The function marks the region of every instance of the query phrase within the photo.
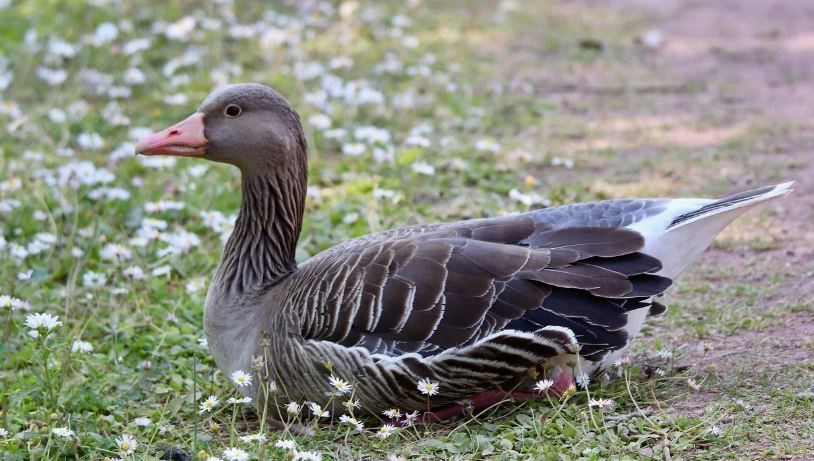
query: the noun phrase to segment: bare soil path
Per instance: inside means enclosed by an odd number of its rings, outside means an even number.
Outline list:
[[[756,317],[771,318],[767,324],[755,321],[733,331],[696,333],[688,329],[672,340],[672,345],[682,351],[681,362],[699,369],[713,367],[718,386],[676,407],[679,412],[694,413],[707,411],[711,402],[748,395],[749,387],[771,386],[765,393],[772,396],[784,391],[793,396],[810,395],[814,385],[814,212],[814,2],[803,0],[718,0],[714,1],[670,0],[665,1],[615,0],[610,5],[618,11],[642,13],[644,23],[661,34],[663,42],[654,49],[647,64],[655,75],[660,75],[676,84],[701,89],[693,92],[647,94],[671,126],[660,137],[671,146],[694,148],[715,147],[747,138],[758,127],[772,127],[780,136],[769,147],[758,142],[741,142],[744,154],[732,156],[732,161],[760,167],[772,165],[781,167],[745,171],[744,182],[767,183],[776,176],[796,182],[794,195],[765,211],[769,223],[757,225],[747,217],[722,237],[727,241],[755,241],[763,231],[777,236],[776,244],[767,249],[756,249],[747,244],[717,245],[689,275],[693,284],[717,278],[722,286],[768,282],[774,274],[783,278],[758,298],[760,309],[751,311]],[[803,443],[812,449],[810,456],[780,456],[784,459],[814,459],[814,441],[798,439],[814,435],[793,417],[784,421],[758,402],[755,408],[757,425],[773,424],[775,428],[745,440],[735,451],[748,459],[783,449],[775,445]],[[711,299],[680,291],[681,304],[688,307]],[[655,326],[656,333],[674,332],[674,323]],[[716,171],[700,173],[704,181],[716,181]],[[597,7],[598,2],[581,2],[586,8]]]
[[[653,62],[654,69],[686,84],[696,83],[705,90],[696,93],[664,98],[659,104],[668,113],[675,113],[702,121],[711,106],[727,107],[727,115],[716,131],[720,133],[733,133],[741,126],[759,124],[790,127],[785,146],[773,151],[762,151],[758,145],[749,155],[767,157],[781,155],[789,167],[782,177],[796,180],[794,196],[778,205],[784,210],[772,219],[782,235],[783,243],[771,251],[755,251],[746,255],[716,248],[704,260],[706,266],[734,263],[750,266],[750,259],[768,258],[777,271],[786,273],[789,277],[771,300],[776,305],[788,304],[792,300],[810,304],[814,295],[814,137],[814,2],[802,0],[753,1],[735,0],[710,1],[672,0],[655,2],[639,0],[613,0],[613,7],[620,9],[640,9],[650,16],[653,29],[661,32],[664,42],[657,50]],[[809,311],[788,316],[782,325],[763,331],[747,331],[733,337],[722,337],[718,348],[731,354],[739,349],[763,356],[776,348],[775,360],[794,362],[812,358],[811,337],[814,332],[814,319]],[[672,138],[674,144],[688,143],[691,148],[697,140],[679,128]],[[801,349],[788,346],[796,341],[801,345],[808,340],[808,354],[801,355]],[[788,341],[773,341],[779,337]]]
[[[666,297],[672,309],[646,329],[641,350],[667,347],[679,350],[679,363],[701,373],[709,371],[709,385],[686,401],[673,404],[677,414],[695,415],[724,408],[733,402],[746,404],[748,410],[733,413],[731,425],[744,439],[729,455],[736,459],[814,459],[814,417],[810,401],[814,386],[814,2],[805,0],[576,0],[548,4],[543,13],[576,26],[552,32],[533,32],[486,44],[516,79],[530,82],[536,94],[559,111],[523,135],[535,143],[575,157],[577,169],[551,180],[563,182],[582,181],[591,190],[611,197],[644,196],[721,195],[767,184],[796,180],[794,195],[749,213],[735,222]],[[566,51],[569,40],[580,52]]]

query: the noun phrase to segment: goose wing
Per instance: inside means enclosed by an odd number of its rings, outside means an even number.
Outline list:
[[[327,251],[305,264],[293,281],[291,303],[302,307],[302,335],[307,339],[328,341],[348,347],[362,347],[371,353],[397,356],[409,353],[432,356],[450,348],[465,347],[504,329],[533,332],[550,327],[567,327],[582,345],[582,355],[599,357],[626,344],[627,311],[649,306],[647,299],[666,290],[671,280],[652,274],[662,268],[658,260],[639,252],[645,242],[638,232],[622,227],[570,227],[555,229],[527,214],[446,225],[422,226],[368,236]]]

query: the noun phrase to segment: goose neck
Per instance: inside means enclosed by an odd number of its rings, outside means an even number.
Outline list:
[[[307,177],[297,168],[280,168],[263,171],[242,171],[242,194],[241,205],[234,229],[226,244],[219,268],[214,281],[231,292],[247,293],[263,291],[279,283],[296,270],[295,254],[302,223]]]

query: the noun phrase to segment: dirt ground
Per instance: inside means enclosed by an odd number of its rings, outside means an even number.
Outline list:
[[[801,138],[792,149],[780,153],[795,167],[786,178],[796,181],[794,195],[783,203],[784,212],[775,219],[775,225],[783,230],[784,241],[780,248],[769,252],[756,252],[746,258],[770,258],[777,270],[787,272],[790,276],[776,302],[780,304],[792,297],[810,302],[814,291],[812,264],[814,257],[814,137],[811,133],[814,128],[814,2],[803,0],[786,0],[770,1],[752,0],[680,1],[613,0],[614,7],[622,9],[643,9],[653,20],[653,28],[662,32],[663,44],[658,49],[655,64],[660,71],[684,83],[700,83],[705,90],[694,94],[668,95],[659,105],[682,117],[701,117],[710,105],[726,106],[728,126],[719,127],[703,140],[710,141],[752,123],[788,124],[797,128]],[[784,325],[762,331],[746,331],[741,334],[720,338],[714,348],[720,355],[705,357],[703,361],[720,360],[748,351],[782,362],[795,362],[813,356],[811,338],[814,331],[814,317],[810,312],[790,315]],[[742,259],[743,255],[714,248],[704,259],[705,264],[722,264],[734,259]],[[678,129],[671,141],[693,145],[699,142],[698,137]],[[695,362],[699,359],[691,354],[685,359]],[[776,155],[757,150],[754,155]],[[720,91],[725,87],[735,90]]]
[[[572,65],[573,57],[547,56],[536,43],[536,36],[517,41],[509,65],[522,69],[515,74],[534,82],[535,90],[589,128],[589,134],[567,138],[565,146],[588,161],[604,150],[611,152],[595,169],[600,177],[624,178],[607,186],[611,196],[675,195],[704,192],[724,194],[772,183],[796,180],[794,194],[739,219],[680,281],[667,299],[688,307],[721,302],[720,310],[737,307],[737,294],[766,286],[758,295],[757,310],[747,310],[754,318],[726,331],[692,331],[678,322],[655,322],[642,339],[645,344],[657,343],[680,350],[680,363],[696,370],[713,369],[718,385],[674,406],[678,413],[698,415],[712,402],[725,400],[753,388],[772,387],[767,394],[809,395],[814,389],[814,0],[576,0],[556,3],[564,18],[590,17],[596,30],[577,30],[599,49],[620,37],[602,37],[603,33],[618,33],[618,23],[628,23],[632,29],[621,32],[628,44],[652,30],[650,45],[603,47],[606,59]],[[757,410],[756,428],[772,425],[777,434],[756,434],[733,452],[739,459],[751,459],[787,439],[799,454],[799,432],[812,438],[810,417],[772,420],[767,409]],[[540,142],[553,142],[562,128],[555,126],[537,135]],[[814,456],[782,455],[778,459],[814,459]],[[814,451],[814,440],[802,444]],[[754,243],[768,239],[769,245]]]
[[[773,204],[777,211],[771,217],[773,231],[780,233],[779,245],[769,250],[731,250],[718,247],[711,249],[691,275],[699,279],[708,277],[721,267],[749,267],[756,264],[784,274],[786,278],[772,295],[765,300],[766,309],[779,319],[769,328],[744,328],[732,334],[712,334],[699,341],[687,336],[675,338],[673,345],[682,350],[681,363],[700,369],[714,364],[721,387],[678,405],[678,410],[689,413],[702,412],[706,404],[722,397],[728,386],[743,386],[742,378],[760,367],[779,371],[808,362],[808,372],[790,386],[794,392],[810,392],[814,383],[811,365],[814,357],[814,317],[811,307],[814,296],[814,113],[814,2],[807,0],[714,0],[613,0],[610,5],[623,14],[642,14],[645,23],[661,34],[662,41],[654,49],[649,64],[653,73],[668,78],[678,89],[690,85],[700,91],[654,92],[647,95],[673,124],[662,139],[692,148],[726,143],[758,124],[762,126],[788,127],[788,138],[777,148],[766,150],[756,147],[749,163],[756,165],[779,158],[788,167],[783,170],[782,180],[796,180],[794,194],[780,204]],[[723,108],[716,114],[714,127],[702,128],[712,108]],[[586,8],[608,6],[608,2],[584,1],[579,3]],[[774,441],[758,438],[756,444],[761,450]],[[763,175],[757,170],[753,175],[759,183]],[[707,180],[714,180],[714,175],[705,174]]]

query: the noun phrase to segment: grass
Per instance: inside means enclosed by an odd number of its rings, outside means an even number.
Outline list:
[[[14,78],[0,94],[0,272],[0,293],[26,301],[29,309],[0,307],[0,429],[0,460],[151,458],[159,447],[180,447],[199,459],[222,455],[227,447],[238,446],[261,459],[290,457],[273,443],[290,435],[266,430],[267,444],[239,442],[236,438],[262,429],[250,410],[224,403],[237,392],[216,369],[201,341],[203,296],[239,198],[239,180],[234,169],[184,160],[155,163],[129,155],[140,127],[161,128],[186,115],[220,81],[258,81],[273,85],[301,111],[311,147],[311,191],[298,257],[303,259],[348,238],[406,224],[490,216],[543,205],[630,195],[718,194],[745,171],[744,150],[779,152],[798,142],[795,127],[769,124],[751,126],[732,139],[701,148],[685,146],[667,135],[677,126],[696,131],[698,123],[676,118],[649,125],[644,121],[663,110],[656,100],[634,95],[638,87],[677,84],[651,68],[629,36],[645,19],[601,10],[591,12],[549,2],[514,12],[485,2],[358,3],[299,10],[285,3],[274,7],[224,2],[139,6],[125,2],[78,2],[17,2],[0,13],[0,73]],[[299,450],[321,452],[323,459],[538,459],[543,460],[776,458],[806,454],[811,436],[811,359],[776,366],[785,373],[725,373],[710,367],[675,367],[675,359],[657,358],[655,350],[782,324],[791,311],[810,312],[810,302],[790,298],[766,313],[763,307],[779,296],[789,277],[749,278],[775,269],[771,260],[743,272],[736,262],[723,262],[704,272],[694,272],[668,296],[674,308],[653,323],[624,377],[595,384],[562,400],[506,405],[444,425],[416,425],[380,441],[375,435],[376,420],[360,435],[339,424],[296,439]],[[739,224],[715,251],[765,251],[781,247],[783,236],[738,234]],[[321,78],[309,76],[308,63],[319,63],[342,81],[346,92],[327,105],[320,102]],[[25,316],[35,311],[58,315],[63,324],[38,339],[28,338]],[[585,113],[634,110],[642,111],[625,126],[585,118]],[[770,180],[783,175],[788,161],[773,158],[749,160]],[[389,137],[363,140],[353,132],[371,126],[386,130]],[[65,71],[66,81],[52,85],[42,80],[43,68]],[[134,452],[122,455],[117,439],[128,433],[138,441]],[[601,412],[586,403],[597,397],[614,399],[613,410]],[[210,394],[220,398],[216,410],[201,413],[197,406]],[[98,26],[108,21],[116,25],[117,36],[108,41]],[[183,208],[150,211],[163,201],[183,201]],[[774,218],[764,211],[754,222],[768,230]],[[90,342],[92,352],[71,351],[76,339]],[[343,147],[361,142],[361,156],[344,155]],[[331,128],[310,123],[317,114],[329,115]],[[583,38],[600,40],[601,48],[578,46]],[[575,101],[563,104],[556,91],[573,92]],[[734,369],[764,368],[748,358]],[[74,435],[60,438],[54,428],[69,428]],[[338,140],[330,135],[333,128],[347,130]],[[709,113],[702,119],[719,123],[719,114]]]

